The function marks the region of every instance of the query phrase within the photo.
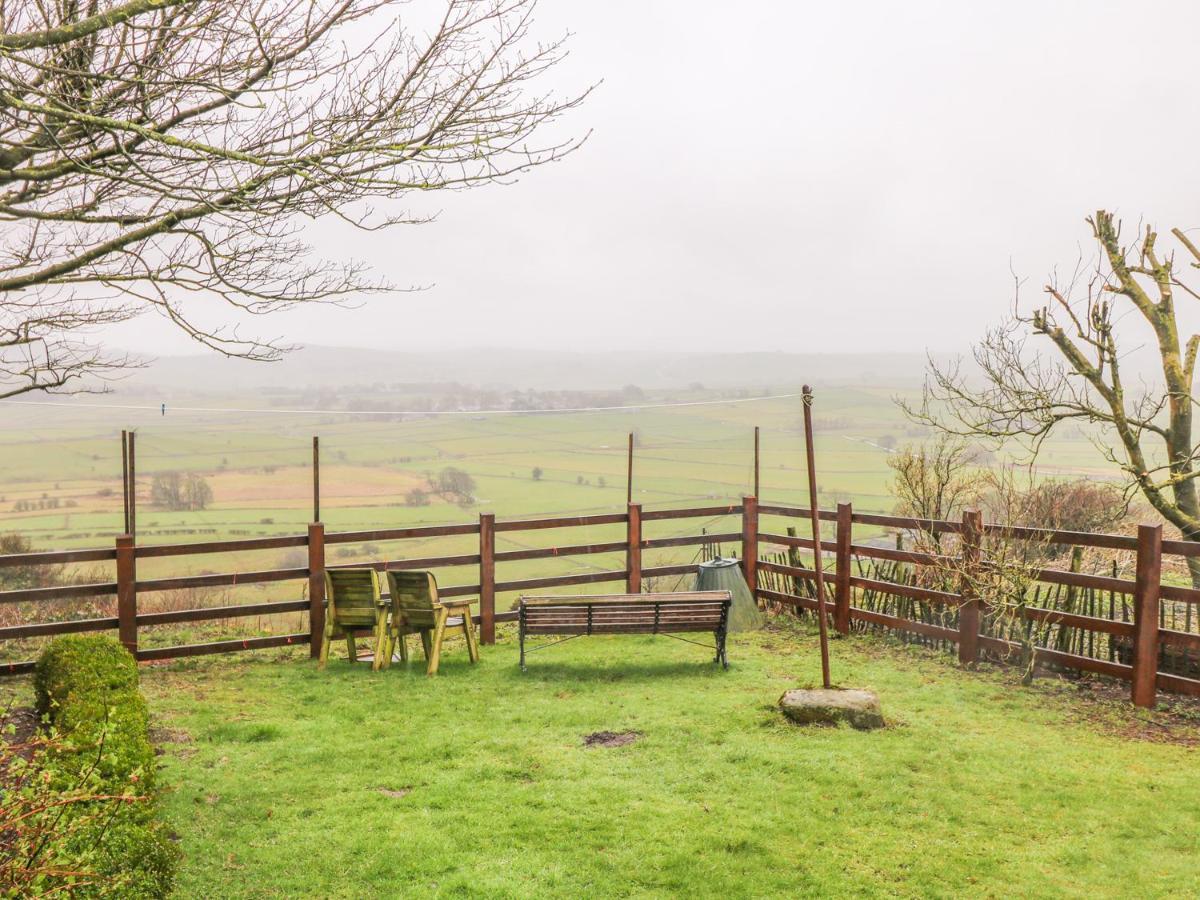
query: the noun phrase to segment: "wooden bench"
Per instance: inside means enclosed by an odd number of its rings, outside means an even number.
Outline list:
[[[518,612],[521,670],[525,671],[526,637],[540,635],[562,636],[560,641],[530,649],[542,649],[576,637],[601,634],[661,634],[674,637],[681,633],[712,632],[715,640],[715,661],[727,668],[726,639],[731,595],[729,591],[554,596],[540,595],[519,597]]]

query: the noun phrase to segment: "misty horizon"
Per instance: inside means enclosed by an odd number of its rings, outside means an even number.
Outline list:
[[[1024,304],[1041,303],[1041,286],[1055,269],[1063,274],[1092,252],[1085,217],[1100,207],[1117,209],[1131,233],[1142,218],[1163,228],[1200,226],[1191,196],[1177,175],[1190,170],[1195,125],[1178,111],[1190,104],[1191,37],[1200,25],[1200,7],[1180,3],[1156,5],[1162,15],[1134,16],[1124,3],[1013,4],[992,8],[937,2],[872,7],[804,6],[737,9],[688,4],[643,5],[560,2],[540,6],[535,33],[546,40],[573,31],[565,63],[547,74],[546,87],[565,96],[602,81],[586,102],[554,127],[563,135],[591,135],[581,150],[510,185],[404,200],[400,208],[438,216],[431,224],[367,234],[324,220],[304,226],[317,258],[360,260],[401,285],[428,286],[420,292],[368,297],[355,309],[307,307],[242,324],[242,332],[290,343],[385,348],[410,345],[461,350],[482,345],[582,350],[675,348],[807,352],[960,352],[1011,310],[1014,272],[1024,280]],[[102,333],[108,344],[162,355],[202,349],[153,314]],[[1173,139],[1151,142],[1143,129],[1111,125],[1129,110],[1145,121],[1172,121]],[[1120,63],[1105,64],[1105,49],[1120,35]]]

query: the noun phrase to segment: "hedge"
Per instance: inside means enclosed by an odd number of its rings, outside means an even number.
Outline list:
[[[101,635],[66,635],[48,644],[35,665],[34,680],[37,708],[47,726],[60,737],[60,744],[50,763],[51,776],[65,787],[84,781],[95,794],[138,795],[145,799],[119,806],[112,817],[96,819],[97,827],[73,836],[68,850],[78,856],[79,867],[109,878],[90,889],[96,896],[115,892],[122,897],[163,897],[171,890],[180,854],[157,815],[154,750],[150,741],[147,705],[138,688],[137,663],[124,647],[113,638]]]

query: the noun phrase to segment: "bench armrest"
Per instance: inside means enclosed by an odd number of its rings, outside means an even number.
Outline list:
[[[445,600],[439,599],[439,603],[448,608],[469,607],[473,601],[468,598],[456,598]]]

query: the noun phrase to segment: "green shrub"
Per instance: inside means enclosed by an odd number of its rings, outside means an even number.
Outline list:
[[[172,890],[180,856],[179,851],[163,823],[153,817],[139,822],[133,816],[121,815],[109,822],[95,841],[84,829],[72,843],[77,851],[75,858],[89,870],[101,874],[104,879],[84,888],[77,888],[72,897],[118,897],[124,900],[151,900],[168,896]],[[94,831],[99,831],[101,823],[98,819]]]
[[[154,792],[155,759],[149,736],[148,709],[138,687],[137,663],[126,649],[111,637],[96,635],[69,635],[55,639],[45,649],[33,670],[38,710],[58,738],[54,752],[48,757],[47,768],[51,781],[65,791],[83,788],[96,795],[138,796],[137,802],[123,803],[111,817],[89,817],[66,836],[63,852],[82,869],[102,876],[102,880],[87,887],[80,896],[163,897],[171,890],[180,853],[156,817],[157,804]],[[81,817],[89,815],[86,807],[72,808],[72,813]]]
[[[45,717],[51,712],[52,704],[62,705],[71,693],[126,690],[136,690],[138,683],[137,665],[133,657],[118,641],[104,635],[66,635],[57,638],[44,649],[35,666],[33,678],[38,715]]]

